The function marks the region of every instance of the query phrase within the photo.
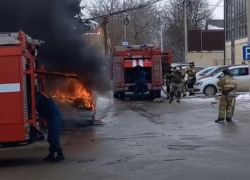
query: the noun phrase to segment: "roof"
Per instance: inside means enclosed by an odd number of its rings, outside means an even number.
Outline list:
[[[0,32],[0,45],[13,45],[20,44],[20,40],[19,42],[18,37],[19,33],[17,32]],[[32,44],[36,45],[40,45],[45,42],[43,42],[43,41],[35,39],[33,39],[29,36],[26,34],[27,41]]]
[[[206,29],[224,29],[224,20],[220,20],[210,19],[212,20],[207,20],[206,23]]]
[[[20,44],[20,41],[17,39],[13,37],[1,37],[0,35],[0,45],[13,45]]]

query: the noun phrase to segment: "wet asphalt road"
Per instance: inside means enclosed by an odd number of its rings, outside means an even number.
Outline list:
[[[139,102],[113,100],[112,98],[101,98],[97,111],[97,116],[105,124],[86,128],[80,130],[63,132],[62,137],[63,149],[66,157],[66,161],[57,164],[51,163],[45,163],[41,160],[47,153],[47,142],[38,143],[28,146],[12,149],[4,149],[0,150],[0,179],[7,180],[53,180],[57,179],[64,180],[80,180],[84,179],[91,180],[123,180],[127,179],[136,180],[210,180],[214,179],[227,180],[249,180],[250,174],[249,168],[250,166],[250,124],[248,111],[237,109],[235,117],[235,122],[231,124],[215,124],[214,121],[217,116],[217,109],[211,106],[208,100],[189,99],[183,100],[180,105],[175,102],[171,105],[167,103],[155,104],[149,101]]]

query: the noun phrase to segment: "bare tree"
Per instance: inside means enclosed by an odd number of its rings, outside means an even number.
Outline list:
[[[111,47],[116,45],[120,45],[125,39],[125,27],[123,23],[123,19],[127,16],[129,16],[131,20],[130,21],[126,28],[127,30],[127,40],[130,44],[134,44],[153,43],[154,39],[154,28],[156,21],[156,17],[157,13],[156,9],[154,5],[149,5],[149,6],[124,13],[119,14],[115,16],[108,17],[108,26],[107,24],[108,32],[108,36],[110,40]],[[118,0],[95,0],[91,2],[93,3],[87,4],[87,8],[91,16],[93,17],[107,14],[124,10],[130,8],[136,7],[146,2],[149,2],[149,0],[128,0],[124,1]],[[101,22],[104,20],[99,18],[97,21]]]
[[[164,36],[164,44],[166,48],[172,50],[173,56],[174,56],[174,60],[177,61],[184,60],[184,7],[183,0],[170,0],[165,6],[163,10],[163,17],[165,29]],[[211,18],[211,14],[208,0],[193,0],[188,6],[188,29],[201,29],[205,27],[205,22],[206,20]]]

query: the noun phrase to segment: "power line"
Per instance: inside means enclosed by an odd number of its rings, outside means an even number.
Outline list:
[[[138,9],[143,8],[156,3],[161,1],[163,0],[152,0],[144,4],[142,4],[136,7],[130,8],[124,10],[111,13],[107,14],[94,17],[86,19],[82,19],[83,21],[92,20],[93,20],[101,18],[108,18],[108,17],[123,13],[131,11]]]
[[[221,3],[223,0],[218,0],[218,1],[214,7],[209,11],[207,15],[211,15]]]
[[[136,14],[141,14],[147,12],[150,14],[150,13],[154,11],[153,8],[152,10],[148,11],[150,10],[143,10],[136,12],[130,15],[134,16],[132,15]],[[126,15],[119,15],[121,16],[115,16],[111,18],[113,19],[117,19],[126,17]],[[215,7],[225,7],[223,6],[218,6],[215,4],[216,5],[206,4],[204,5]],[[158,11],[162,11],[160,10],[159,9],[166,7],[166,5],[165,5],[160,6],[156,7],[158,8]],[[192,15],[190,11],[189,10],[188,12],[191,17]]]
[[[140,5],[137,7],[132,8],[121,11],[119,11],[112,13],[104,15],[97,16],[92,18],[84,19],[81,20],[92,20],[101,18],[106,17],[110,17],[111,15],[113,20],[114,19],[124,18],[127,15],[123,15],[117,16],[114,15],[123,14],[122,13],[131,11],[145,7],[161,1],[163,0],[154,0],[156,1],[148,2],[145,4],[141,5]],[[219,5],[221,2],[218,4],[218,3],[220,0],[214,5],[208,4],[204,4],[210,6],[212,6],[213,7],[209,13],[209,14],[213,13],[216,8],[219,7],[225,7],[223,6],[219,6]],[[149,10],[143,10],[132,14],[132,15],[135,14],[140,14],[148,11]],[[156,7],[159,9],[166,7],[166,5],[163,5],[161,6]],[[191,14],[189,11],[188,13],[191,15]],[[154,10],[149,11],[152,12]],[[148,3],[149,3],[151,4],[146,4]],[[116,17],[112,17],[114,16],[115,16]]]

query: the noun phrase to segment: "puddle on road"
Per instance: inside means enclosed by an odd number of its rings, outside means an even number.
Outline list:
[[[197,145],[168,145],[168,149],[171,150],[194,150],[200,148],[205,146]]]

